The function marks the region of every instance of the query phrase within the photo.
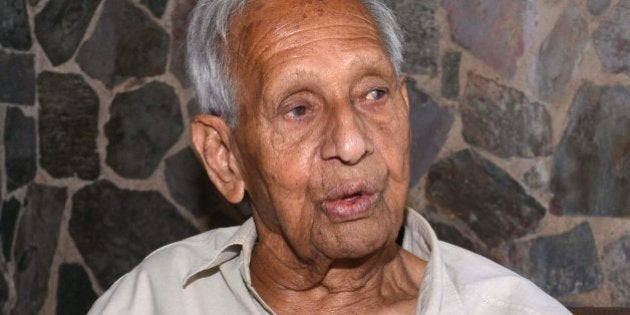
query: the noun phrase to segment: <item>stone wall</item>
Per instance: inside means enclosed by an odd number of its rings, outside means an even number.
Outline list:
[[[630,0],[546,1],[389,0],[390,4],[399,17],[409,42],[405,70],[409,75],[412,128],[412,173],[409,202],[432,222],[441,238],[483,254],[525,275],[567,305],[630,305],[630,143]],[[182,49],[187,14],[195,0],[6,0],[0,4],[0,176],[2,203],[0,215],[0,314],[82,314],[98,295],[154,248],[210,228],[240,223],[250,213],[246,206],[234,207],[223,201],[208,182],[189,147],[187,123],[194,110],[190,87],[183,73]]]

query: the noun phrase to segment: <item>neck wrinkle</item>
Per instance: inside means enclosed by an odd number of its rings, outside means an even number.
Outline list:
[[[272,248],[259,242],[254,249],[251,263],[252,285],[264,301],[275,311],[279,313],[290,313],[307,311],[310,304],[314,310],[333,309],[341,310],[361,305],[370,304],[377,308],[380,302],[386,302],[387,289],[392,286],[384,283],[389,277],[385,277],[386,269],[394,266],[401,256],[400,252],[402,249],[393,242],[375,254],[360,259],[333,261],[328,258],[318,261],[304,262],[293,254],[293,262],[286,262],[286,256],[277,253],[278,248]]]

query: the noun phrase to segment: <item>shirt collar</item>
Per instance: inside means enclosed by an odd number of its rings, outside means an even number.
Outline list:
[[[250,218],[242,224],[224,245],[211,256],[202,258],[196,263],[192,265],[189,271],[184,278],[184,282],[183,285],[185,286],[196,280],[198,275],[207,270],[215,268],[228,261],[242,254],[245,262],[247,263],[245,267],[249,272],[249,264],[252,252],[257,239],[257,234],[253,218]],[[246,280],[249,284],[252,282],[248,271],[246,274]]]
[[[446,269],[440,251],[439,242],[429,223],[415,210],[409,208],[405,209],[405,218],[404,222],[405,230],[402,244],[403,248],[420,258],[428,262],[424,274],[421,287],[418,314],[435,314],[445,311],[444,307],[451,309],[462,309],[462,304],[455,286]],[[196,280],[198,275],[207,270],[215,268],[228,261],[242,255],[243,263],[241,270],[242,276],[248,287],[251,285],[251,276],[249,267],[254,246],[258,238],[253,218],[250,218],[240,226],[229,240],[214,255],[202,260],[191,268],[184,279],[184,286]]]
[[[428,262],[424,274],[420,290],[420,296],[417,314],[437,314],[450,313],[454,310],[463,310],[463,305],[456,287],[447,270],[443,258],[437,237],[430,225],[420,214],[413,210],[408,208],[405,219],[405,235],[403,239],[402,247],[418,257]]]

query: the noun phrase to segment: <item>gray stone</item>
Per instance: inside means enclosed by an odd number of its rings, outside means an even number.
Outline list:
[[[65,62],[72,56],[80,43],[91,20],[95,10],[101,0],[51,0],[35,18],[35,35],[52,64],[56,66]]]
[[[167,2],[167,0],[141,0],[141,3],[150,10],[155,17],[160,18],[163,14],[165,10]]]
[[[0,75],[0,102],[19,103],[17,104],[31,105],[34,103],[35,95],[35,82],[34,59],[32,54],[8,54],[0,50],[0,73],[9,73],[12,75]]]
[[[5,120],[4,141],[7,188],[10,192],[30,182],[34,177],[36,172],[36,140],[34,119],[30,117],[25,117],[19,108],[8,107],[6,111]]]
[[[172,38],[170,70],[185,88],[191,85],[186,72],[186,40],[187,28],[189,20],[189,14],[196,4],[197,0],[177,0],[171,14],[171,31],[170,33]]]
[[[6,314],[10,312],[7,308],[7,304],[9,296],[9,285],[4,273],[0,269],[0,312],[2,312],[2,314]]]
[[[437,70],[438,56],[438,49],[440,34],[435,21],[435,14],[437,10],[438,0],[385,0],[386,4],[393,10],[406,37],[405,38],[406,45],[404,71],[411,73],[424,74],[432,76],[436,74]]]
[[[72,198],[72,215],[69,222],[69,232],[86,263],[91,269],[103,288],[109,287],[114,281],[137,265],[144,257],[154,250],[164,245],[197,234],[198,230],[178,214],[176,208],[171,204],[157,191],[134,191],[116,188],[110,181],[100,180],[81,189]]]
[[[466,149],[455,153],[447,158],[436,163],[431,167],[427,176],[426,193],[428,201],[434,208],[452,213],[468,225],[487,245],[494,246],[511,241],[535,231],[545,214],[545,210],[535,199],[528,195],[522,187],[504,171],[472,150]]]
[[[495,82],[473,74],[469,73],[468,83],[460,107],[463,125],[462,133],[466,142],[487,150],[503,158],[512,157],[531,157],[547,155],[551,153],[552,128],[550,115],[543,104],[528,101],[523,93],[515,89],[500,85]]]
[[[430,221],[431,226],[434,230],[439,240],[447,242],[461,247],[469,250],[475,252],[476,250],[472,242],[467,238],[458,230],[453,226],[449,225],[445,223]]]
[[[37,314],[42,306],[48,293],[48,281],[50,273],[50,268],[56,251],[61,220],[66,201],[67,193],[66,188],[48,186],[36,184],[32,184],[28,190],[23,214],[21,218],[15,244],[14,252],[17,263],[14,279],[17,293],[17,302],[13,309],[13,314]]]
[[[97,295],[92,288],[91,283],[87,274],[81,265],[75,264],[62,264],[59,269],[59,273],[57,293],[57,299],[56,314],[71,315],[82,315],[87,314],[91,306],[96,299]]]
[[[508,78],[512,77],[516,70],[517,62],[524,50],[523,31],[524,18],[527,7],[526,1],[501,0],[493,1],[443,0],[442,5],[446,11],[451,33],[453,40],[502,75]]]
[[[205,170],[197,159],[191,148],[185,148],[176,154],[170,157],[165,160],[165,176],[167,185],[170,193],[175,201],[186,208],[196,216],[208,215],[213,216],[213,221],[209,222],[211,228],[235,225],[241,223],[232,219],[223,213],[230,213],[240,215],[238,210],[221,196],[209,179]]]
[[[630,216],[630,107],[628,103],[630,96],[630,86],[597,86],[587,82],[581,86],[574,98],[571,108],[569,122],[554,156],[554,165],[550,188],[554,195],[549,210],[556,214],[569,215],[612,216]]]
[[[459,92],[460,87],[459,82],[459,73],[461,57],[461,53],[457,51],[447,51],[444,55],[442,59],[442,77],[441,84],[442,82],[441,93],[442,97],[449,99],[457,99]]]
[[[601,286],[603,277],[592,232],[589,224],[585,222],[580,224],[566,233],[538,238],[531,241],[514,244],[512,251],[512,257],[518,270],[527,278],[531,280],[545,291],[555,297],[587,292],[597,289]],[[522,259],[516,253],[523,253],[527,252],[528,259]]]
[[[594,15],[598,15],[600,14],[608,8],[611,2],[610,0],[588,0],[587,2],[587,6],[590,13]]]
[[[138,78],[162,74],[165,70],[167,59],[169,43],[169,36],[163,29],[149,18],[138,8],[134,6],[126,0],[107,0],[104,5],[103,11],[92,37],[83,43],[76,58],[82,70],[90,76],[99,80],[109,87],[130,77]]]
[[[40,163],[52,176],[59,178],[77,176],[82,179],[96,179],[99,174],[99,160],[96,145],[99,103],[98,97],[92,88],[77,74],[64,74],[49,72],[42,72],[38,78],[39,101],[40,107],[39,115]]]
[[[588,25],[585,17],[578,7],[573,5],[569,5],[559,18],[551,32],[544,41],[541,46],[536,65],[536,69],[534,75],[534,80],[530,80],[532,85],[531,89],[537,92],[538,97],[544,100],[553,102],[561,98],[564,94],[568,84],[572,79],[573,70],[579,60],[588,40]]]
[[[0,26],[0,45],[20,50],[28,50],[31,46],[32,43],[30,34],[29,23],[25,0],[6,0],[1,2],[0,3]]]
[[[622,73],[630,77],[630,17],[630,1],[619,1],[617,5],[612,9],[612,13],[593,33],[592,38],[601,61],[606,71],[614,73]]]
[[[437,104],[426,94],[415,87],[416,83],[411,79],[409,79],[407,84],[410,102],[410,120],[412,137],[411,142],[410,162],[411,162],[410,180],[409,184],[411,188],[416,185],[437,156],[446,139],[454,121],[454,117],[451,111],[447,108],[441,107]]]
[[[19,213],[21,205],[19,201],[13,197],[8,200],[3,202],[0,214],[0,237],[2,241],[2,252],[4,257],[4,261],[11,261],[12,259],[11,255],[12,249],[12,245],[14,237],[15,230],[15,226]]]
[[[130,178],[146,178],[151,175],[168,150],[179,138],[183,129],[183,125],[178,98],[172,87],[160,82],[152,82],[137,90],[118,94],[114,99],[110,108],[110,119],[105,126],[105,131],[108,141],[106,162],[120,175]]]
[[[630,235],[627,235],[612,243],[607,245],[604,249],[605,254],[604,259],[611,298],[611,305],[627,307],[630,307]]]

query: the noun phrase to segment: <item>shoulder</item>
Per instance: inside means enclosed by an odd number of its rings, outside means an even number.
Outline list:
[[[461,298],[462,302],[467,309],[476,310],[470,313],[486,314],[494,312],[505,314],[570,314],[567,310],[558,302],[543,291],[530,281],[510,270],[486,258],[454,245],[440,241],[439,246],[443,257],[446,270]]]
[[[230,240],[239,227],[235,226],[233,227],[221,228],[208,231],[177,242],[166,245],[156,250],[147,256],[135,269],[141,269],[150,270],[157,268],[162,270],[167,267],[174,270],[194,268],[197,264],[209,261],[214,259]]]
[[[163,307],[169,304],[159,305],[154,301],[177,300],[181,293],[181,289],[190,275],[200,268],[209,265],[225,246],[239,227],[230,227],[212,230],[197,235],[162,247],[156,250],[143,259],[136,267],[116,281],[96,302],[90,310],[90,314],[120,314],[120,312],[138,314],[147,314],[164,313]]]

